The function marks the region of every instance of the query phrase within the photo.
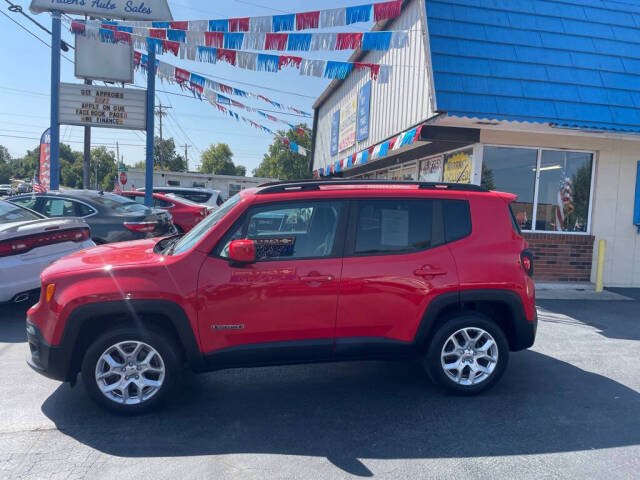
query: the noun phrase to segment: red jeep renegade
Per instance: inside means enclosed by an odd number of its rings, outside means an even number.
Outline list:
[[[26,314],[31,367],[50,378],[74,383],[79,372],[90,396],[103,406],[121,412],[139,412],[156,406],[178,381],[184,365],[199,372],[228,368],[347,360],[420,358],[434,382],[459,394],[477,394],[498,382],[506,367],[510,352],[533,345],[537,322],[531,256],[509,206],[516,196],[466,185],[337,180],[269,184],[237,194],[185,235],[100,246],[65,257],[43,271],[41,300]]]

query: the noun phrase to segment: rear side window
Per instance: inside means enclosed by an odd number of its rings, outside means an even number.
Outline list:
[[[181,196],[191,201],[198,203],[206,203],[210,199],[211,195],[210,193],[202,192],[176,192],[176,195]]]
[[[445,234],[445,239],[447,243],[462,239],[471,234],[471,220],[469,204],[467,200],[442,200],[443,210],[443,214]]]
[[[373,199],[369,200],[360,200],[355,228],[355,241],[354,254],[359,255],[367,255],[405,253],[423,250],[443,243],[441,223],[434,221],[436,200],[428,199]]]
[[[509,204],[508,207],[509,212],[512,224],[512,226],[515,232],[519,235],[521,235],[521,231],[516,217],[513,211],[511,204]]]

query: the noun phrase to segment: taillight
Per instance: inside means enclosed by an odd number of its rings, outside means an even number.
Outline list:
[[[533,276],[533,269],[534,271],[533,262],[533,253],[529,250],[524,250],[521,254],[521,264],[526,273],[531,277]]]
[[[70,241],[75,242],[81,242],[90,238],[90,230],[87,228],[67,230],[32,235],[20,238],[8,240],[0,243],[0,257],[21,254],[25,253],[35,248],[43,246],[66,242]]]
[[[154,231],[156,227],[156,222],[124,222],[124,226],[131,231],[141,233],[145,233]]]

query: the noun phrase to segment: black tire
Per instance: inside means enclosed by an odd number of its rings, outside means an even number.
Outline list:
[[[475,395],[487,390],[496,384],[502,376],[508,363],[509,353],[509,348],[507,340],[501,328],[487,317],[481,314],[472,312],[458,314],[450,318],[437,329],[429,344],[423,359],[423,364],[431,379],[437,384],[450,393],[461,395]],[[465,328],[480,328],[492,336],[497,346],[498,354],[497,361],[491,374],[478,383],[470,385],[464,385],[457,383],[446,374],[441,362],[441,354],[448,339],[456,332]],[[469,369],[464,371],[463,376],[469,376]]]
[[[90,397],[101,406],[107,409],[120,414],[137,414],[150,411],[158,407],[165,399],[169,397],[178,379],[181,368],[180,353],[179,348],[166,333],[157,330],[128,327],[124,326],[116,328],[101,335],[90,345],[84,356],[81,369],[82,381]],[[146,399],[143,397],[142,403],[128,404],[120,403],[107,397],[100,389],[96,377],[96,368],[101,356],[111,347],[122,342],[143,342],[154,349],[159,354],[161,361],[164,365],[164,377],[160,387],[153,395]],[[133,391],[136,397],[137,386],[132,386],[129,391]],[[148,353],[144,350],[141,355]]]

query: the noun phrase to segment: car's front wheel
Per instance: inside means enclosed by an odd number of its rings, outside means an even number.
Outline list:
[[[90,396],[100,405],[118,413],[141,413],[155,408],[169,393],[176,380],[180,366],[179,357],[176,347],[172,341],[163,333],[145,329],[143,333],[136,328],[124,327],[105,333],[92,343],[85,354],[82,365],[82,380]]]
[[[476,313],[465,313],[452,318],[439,327],[432,338],[425,357],[425,365],[430,376],[436,383],[453,393],[465,395],[477,394],[490,388],[500,379],[508,363],[509,351],[508,343],[500,327],[486,317]]]

